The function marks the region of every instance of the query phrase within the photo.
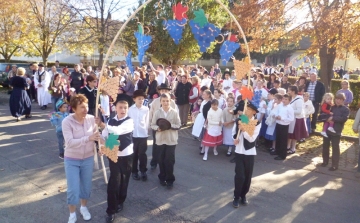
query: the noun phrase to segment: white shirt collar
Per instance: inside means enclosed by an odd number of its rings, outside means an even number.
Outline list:
[[[128,117],[126,115],[124,118],[118,119],[117,115],[115,115],[113,119],[117,120],[115,121],[120,121],[125,119],[126,118]]]

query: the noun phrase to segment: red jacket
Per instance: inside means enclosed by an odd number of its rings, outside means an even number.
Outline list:
[[[192,104],[196,102],[198,99],[200,95],[200,85],[198,84],[194,85],[193,84],[189,94],[189,103],[193,103]],[[194,91],[193,93],[194,88],[197,88],[198,92],[198,97],[194,98],[195,99],[190,99],[190,97],[194,95]]]

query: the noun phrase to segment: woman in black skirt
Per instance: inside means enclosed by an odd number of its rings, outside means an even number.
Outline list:
[[[31,101],[26,91],[26,90],[29,86],[24,76],[26,72],[24,68],[18,68],[17,72],[17,76],[13,77],[10,84],[13,88],[13,90],[11,94],[9,102],[10,106],[10,111],[13,117],[14,117],[19,121],[21,120],[21,116],[25,114],[25,118],[31,118]]]

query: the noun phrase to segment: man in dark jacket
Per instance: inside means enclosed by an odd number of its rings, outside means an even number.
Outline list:
[[[187,81],[187,76],[183,75],[181,77],[181,82],[178,83],[177,86],[175,93],[176,101],[177,107],[178,105],[180,119],[183,126],[186,126],[188,118],[189,110],[190,106],[189,101],[189,96],[192,85],[191,83]]]
[[[305,92],[308,92],[310,95],[310,99],[312,102],[315,109],[315,112],[312,114],[311,123],[312,132],[314,132],[316,128],[317,118],[319,111],[319,107],[323,97],[325,93],[325,88],[323,83],[317,80],[317,74],[313,73],[311,73],[310,76],[310,82],[307,82]]]
[[[327,167],[329,160],[329,155],[330,141],[332,145],[332,167],[329,168],[330,171],[334,171],[338,169],[339,160],[340,156],[340,147],[339,149],[340,138],[344,125],[348,118],[350,112],[348,107],[344,105],[345,97],[344,93],[338,93],[335,97],[335,105],[330,109],[333,114],[328,120],[328,122],[332,122],[334,124],[333,129],[334,131],[327,130],[328,137],[323,137],[323,150],[322,152],[323,162],[320,166]]]
[[[75,88],[77,94],[78,93],[79,93],[80,88],[84,86],[85,84],[84,78],[83,74],[79,72],[79,66],[77,63],[74,67],[75,70],[70,74],[70,87]]]

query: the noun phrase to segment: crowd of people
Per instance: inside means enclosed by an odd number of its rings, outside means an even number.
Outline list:
[[[159,181],[161,185],[172,189],[175,181],[174,169],[175,159],[175,149],[178,142],[178,130],[192,122],[192,134],[195,140],[200,140],[199,149],[204,161],[209,159],[209,149],[213,147],[213,154],[218,155],[217,147],[224,144],[227,149],[226,156],[236,155],[230,161],[235,163],[234,193],[233,206],[247,205],[246,195],[250,189],[256,147],[263,142],[271,155],[276,155],[275,160],[285,160],[289,154],[295,154],[297,143],[306,140],[315,129],[318,122],[323,122],[323,167],[329,165],[329,148],[331,143],[333,152],[330,171],[338,170],[340,150],[339,146],[341,133],[349,116],[349,105],[354,99],[347,80],[342,81],[342,88],[336,94],[326,93],[324,84],[318,80],[316,68],[312,68],[301,73],[295,85],[288,82],[287,68],[266,66],[253,68],[247,77],[238,80],[236,72],[226,69],[223,73],[217,64],[208,70],[201,66],[180,66],[176,67],[159,65],[155,68],[151,62],[142,67],[137,67],[132,75],[124,62],[118,62],[116,67],[112,70],[107,66],[100,75],[99,69],[94,70],[90,67],[84,68],[80,65],[76,65],[70,74],[67,67],[59,74],[55,65],[48,73],[42,64],[30,64],[30,74],[26,78],[24,69],[18,68],[15,76],[11,77],[12,93],[10,99],[10,109],[13,116],[20,120],[21,115],[31,118],[31,99],[36,100],[43,111],[52,102],[53,111],[50,120],[55,127],[59,145],[59,157],[64,159],[65,169],[68,186],[69,223],[76,222],[76,205],[81,202],[80,212],[85,221],[92,218],[86,205],[90,195],[92,170],[94,163],[94,146],[101,148],[105,141],[114,136],[121,142],[118,149],[118,162],[109,159],[110,175],[107,200],[108,204],[106,222],[114,222],[115,214],[123,209],[123,204],[126,199],[128,184],[131,177],[135,180],[147,181],[147,142],[149,129],[153,136],[152,157],[150,168],[154,170],[159,166]],[[117,98],[111,98],[104,89],[97,89],[98,83],[117,76],[120,80]],[[244,86],[251,88],[255,95],[259,95],[259,101],[244,101],[239,90]],[[249,133],[239,118],[244,116],[257,122],[253,133]],[[98,91],[100,95],[99,105],[95,104]],[[99,117],[94,116],[99,108]]]

